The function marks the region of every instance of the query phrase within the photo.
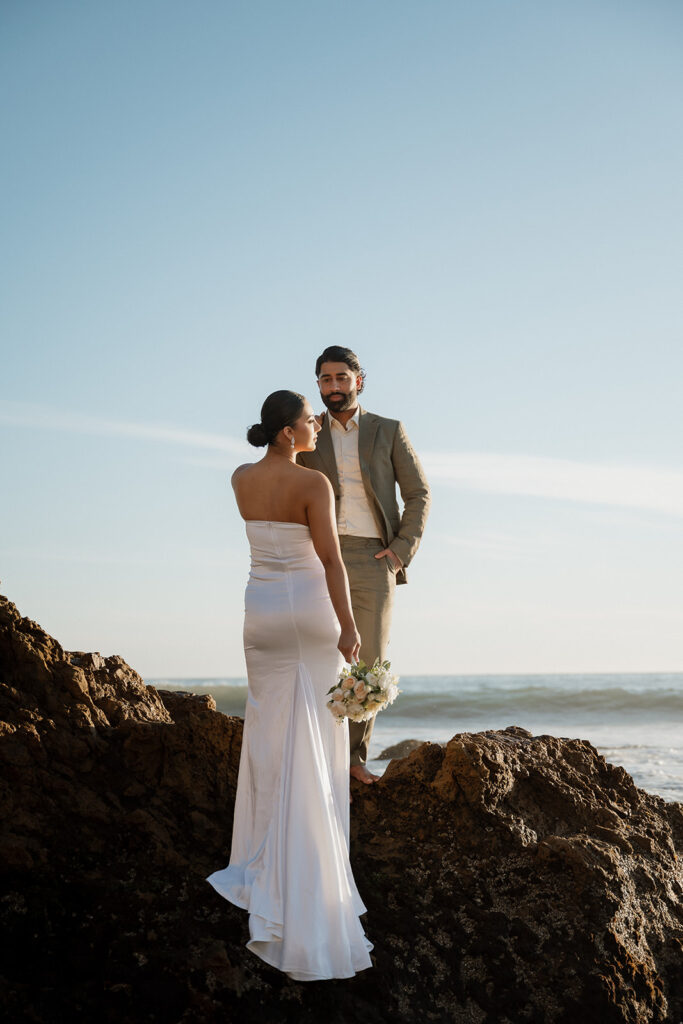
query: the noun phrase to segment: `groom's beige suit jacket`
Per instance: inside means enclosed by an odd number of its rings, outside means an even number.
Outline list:
[[[397,583],[407,583],[405,570],[418,548],[424,529],[430,505],[430,491],[424,472],[400,421],[389,419],[366,411],[359,407],[359,430],[358,447],[360,468],[364,487],[383,545],[394,551],[404,566],[396,574]],[[341,493],[329,421],[329,415],[325,413],[315,451],[300,453],[296,459],[303,466],[323,472],[332,484],[338,509]],[[397,483],[404,506],[403,513],[399,512],[396,490]]]

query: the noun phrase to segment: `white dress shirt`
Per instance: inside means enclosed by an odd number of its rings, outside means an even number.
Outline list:
[[[338,534],[380,539],[377,526],[363,485],[358,452],[359,426],[359,413],[358,408],[345,426],[328,413],[341,495],[338,509],[337,524]]]

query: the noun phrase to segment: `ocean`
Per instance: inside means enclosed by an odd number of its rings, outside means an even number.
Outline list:
[[[401,693],[393,706],[378,714],[372,740],[368,767],[381,775],[389,761],[379,758],[384,749],[405,739],[445,742],[457,733],[501,729],[511,725],[522,726],[536,735],[544,734],[589,740],[609,762],[624,766],[639,787],[670,800],[683,801],[683,673],[651,673],[647,674],[587,674],[454,676],[405,676],[400,682]],[[165,679],[147,679],[154,687],[212,694],[219,709],[226,714],[243,716],[247,692],[246,679]]]

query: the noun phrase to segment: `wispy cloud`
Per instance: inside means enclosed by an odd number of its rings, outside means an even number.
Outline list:
[[[547,539],[538,537],[530,538],[520,537],[509,534],[483,531],[464,532],[456,535],[441,534],[438,540],[451,547],[457,548],[461,551],[473,551],[476,555],[494,559],[515,559],[522,558],[527,560],[532,557],[542,557],[545,550],[549,547],[550,543]]]
[[[116,436],[124,438],[150,440],[175,445],[242,455],[247,446],[245,441],[224,435],[188,430],[167,425],[114,420],[82,415],[35,404],[0,400],[0,422],[10,425],[54,431],[62,431],[82,434]]]
[[[235,455],[242,455],[253,461],[255,449],[249,447],[246,441],[243,446],[239,451],[235,450],[230,455],[226,454],[194,454],[178,456],[177,461],[181,463],[215,471],[226,472],[230,472],[236,468]],[[260,457],[256,454],[256,458]]]
[[[592,463],[527,455],[461,452],[426,453],[421,458],[431,482],[451,484],[472,491],[535,497],[627,508],[644,509],[683,517],[683,472],[643,466]],[[0,423],[37,429],[148,440],[216,454],[209,455],[189,454],[186,460],[208,468],[228,468],[233,463],[224,456],[243,457],[250,450],[245,441],[231,436],[184,429],[172,425],[124,421],[83,415],[36,404],[0,400]]]
[[[171,564],[174,567],[194,568],[241,567],[243,560],[239,554],[220,548],[210,549],[178,548],[173,551],[172,563],[167,551],[160,551],[156,554],[135,552],[87,551],[72,549],[36,548],[24,548],[0,549],[0,558],[4,564],[13,560],[23,562],[55,563],[94,565],[110,565],[120,567],[168,568]]]
[[[590,463],[525,455],[506,455],[483,453],[432,453],[424,456],[422,460],[429,479],[434,482],[449,483],[468,490],[653,510],[683,517],[683,472],[649,467]]]

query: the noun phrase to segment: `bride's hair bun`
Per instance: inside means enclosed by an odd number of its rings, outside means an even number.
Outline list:
[[[269,441],[266,431],[262,423],[259,422],[248,428],[247,435],[247,440],[252,446],[259,447],[267,445]]]
[[[272,444],[280,431],[286,426],[294,426],[301,415],[304,405],[305,398],[298,393],[287,390],[280,390],[270,394],[263,404],[261,411],[261,422],[253,425],[247,430],[247,440],[252,446],[259,447]]]

